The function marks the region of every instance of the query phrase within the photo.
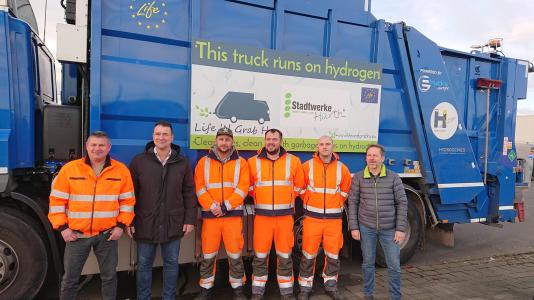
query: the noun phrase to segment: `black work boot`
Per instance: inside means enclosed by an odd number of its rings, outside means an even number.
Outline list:
[[[306,291],[300,291],[298,295],[297,300],[308,300],[310,296],[310,292]]]
[[[294,298],[293,294],[283,294],[285,295],[281,295],[281,300],[295,300],[295,296]]]
[[[193,299],[196,300],[211,300],[213,297],[213,289],[209,289],[201,288],[201,292]]]
[[[247,300],[247,299],[243,291],[243,289],[242,287],[238,287],[238,288],[233,289],[233,300]]]
[[[328,291],[325,291],[328,296],[332,298],[330,299],[337,300],[342,300],[344,299],[342,295],[340,294],[338,290],[330,291],[326,290]]]
[[[263,294],[252,294],[251,299],[252,300],[263,300]]]

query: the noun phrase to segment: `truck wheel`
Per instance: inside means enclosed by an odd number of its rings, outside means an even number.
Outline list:
[[[34,221],[30,218],[22,213],[16,210],[8,208],[0,208],[0,298],[5,299],[32,299],[40,289],[45,279],[48,266],[47,251],[44,243],[39,234]]]
[[[406,263],[414,254],[417,249],[422,232],[423,228],[423,224],[417,208],[413,202],[408,196],[408,215],[407,213],[408,223],[406,229],[406,236],[404,240],[400,245],[400,258],[401,264]],[[376,264],[382,267],[386,267],[387,266],[383,250],[379,242],[377,243]]]

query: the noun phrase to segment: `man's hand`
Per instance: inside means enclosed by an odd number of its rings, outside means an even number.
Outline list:
[[[396,231],[395,233],[394,240],[396,244],[400,244],[405,238],[405,233],[400,231]]]
[[[183,231],[185,235],[186,235],[194,230],[194,225],[188,224],[184,224],[183,227]]]
[[[131,238],[133,238],[133,234],[135,233],[135,229],[134,226],[128,226],[126,232],[127,230],[127,235]]]
[[[358,230],[352,230],[351,232],[352,238],[356,240],[360,240],[360,231]]]
[[[122,235],[124,230],[121,228],[117,226],[113,228],[110,233],[110,236],[107,241],[119,240]]]
[[[61,233],[61,234],[65,242],[72,242],[77,240],[77,235],[74,231],[69,228],[62,230]]]
[[[216,217],[220,217],[224,215],[223,214],[222,209],[220,205],[217,205],[211,209],[212,215],[213,213]]]

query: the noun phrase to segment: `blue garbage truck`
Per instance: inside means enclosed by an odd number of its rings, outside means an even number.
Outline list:
[[[264,132],[270,128],[280,128],[284,133],[284,147],[304,161],[312,157],[317,137],[327,135],[333,138],[341,159],[353,173],[363,169],[365,146],[378,142],[386,147],[386,167],[401,175],[409,201],[407,240],[401,245],[402,262],[406,262],[424,242],[427,228],[450,233],[454,223],[481,223],[491,225],[516,221],[520,204],[514,202],[517,155],[514,140],[517,101],[526,99],[528,73],[534,70],[528,61],[507,57],[500,50],[500,40],[491,40],[483,50],[463,52],[439,46],[415,28],[402,23],[389,23],[371,14],[371,0],[182,0],[60,1],[65,8],[66,24],[59,24],[57,58],[62,64],[62,93],[57,92],[54,58],[38,36],[37,30],[19,10],[21,1],[0,0],[0,211],[0,299],[34,298],[47,276],[57,279],[63,271],[62,258],[64,244],[47,220],[48,202],[51,180],[65,162],[84,155],[84,140],[90,131],[105,130],[112,139],[111,156],[126,163],[150,141],[154,122],[168,119],[174,126],[174,141],[194,163],[207,152],[217,129],[224,125],[234,131],[236,144],[243,156],[250,157],[261,147]],[[199,251],[198,232],[183,239],[180,263],[196,262]],[[125,238],[121,240],[119,270],[127,270],[135,264],[131,241]],[[246,256],[252,253],[251,236],[253,205],[249,204],[245,212]],[[295,222],[296,253],[299,247],[301,227],[297,198]],[[98,272],[95,261],[90,259],[83,270],[85,274]],[[226,100],[226,95],[247,95],[244,101]],[[352,245],[348,233],[345,248]]]

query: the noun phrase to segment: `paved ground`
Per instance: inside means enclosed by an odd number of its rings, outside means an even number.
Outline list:
[[[465,224],[454,227],[456,244],[453,249],[429,242],[412,259],[408,264],[403,266],[403,295],[405,299],[533,299],[534,293],[534,187],[527,190],[522,190],[518,192],[525,202],[527,217],[526,222],[515,224],[504,224],[503,228],[491,227],[479,224]],[[363,299],[361,272],[361,258],[357,254],[353,260],[342,261],[342,273],[340,277],[340,290],[349,299]],[[135,297],[134,277],[122,272],[119,282],[119,299],[131,299]],[[99,299],[99,279],[97,275],[81,290],[79,299]],[[377,278],[376,299],[388,299],[387,288],[387,269],[377,269]],[[231,290],[223,273],[227,275],[224,265],[219,270],[217,279],[218,285],[217,298],[231,298]],[[188,283],[184,282],[185,276],[180,279],[181,290],[186,293],[179,299],[191,299],[198,290],[195,277]],[[312,299],[329,300],[321,286],[320,278],[316,278],[315,289]],[[267,287],[267,299],[279,299],[276,285],[273,277]],[[159,296],[161,289],[161,270],[155,270],[153,296]],[[198,274],[194,269],[190,268],[188,273]]]
[[[527,253],[523,254],[507,255],[467,260],[460,260],[437,264],[403,267],[402,288],[404,299],[506,299],[533,299],[534,293],[534,253]],[[388,299],[387,269],[380,269],[377,273],[377,286],[375,294],[375,299]],[[361,277],[355,276],[359,279],[343,286],[343,294],[351,299],[363,299]],[[315,299],[329,299],[325,296],[319,296]]]
[[[465,260],[458,260],[435,264],[414,266],[410,265],[403,267],[402,288],[404,299],[441,299],[445,300],[464,299],[522,299],[529,300],[534,299],[534,252],[520,254],[504,255]],[[345,261],[343,265],[344,270],[340,276],[340,290],[347,299],[363,299],[361,272],[355,261]],[[375,299],[388,299],[387,269],[377,268]],[[82,292],[80,299],[99,299],[98,294],[99,279],[95,278]],[[133,298],[133,285],[123,278],[119,287],[121,299]],[[325,294],[318,277],[315,286],[312,300],[326,300],[331,299]],[[231,290],[223,280],[218,280],[225,286],[218,289],[216,298],[231,298]],[[279,299],[276,287],[272,279],[268,286],[266,299]],[[194,297],[195,287],[186,290],[187,294],[176,299],[190,299]],[[159,272],[155,271],[155,282],[161,281]],[[156,295],[159,287],[155,289]]]

